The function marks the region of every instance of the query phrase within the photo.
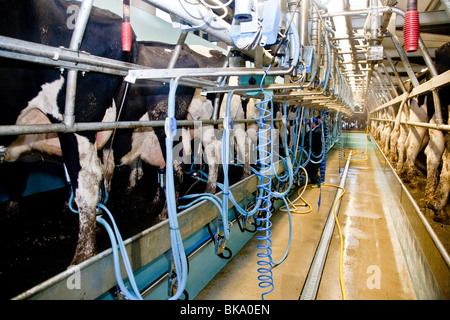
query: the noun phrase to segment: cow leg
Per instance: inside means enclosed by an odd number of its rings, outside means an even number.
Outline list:
[[[91,142],[86,137],[76,134],[72,135],[61,135],[61,143],[66,164],[71,177],[74,194],[79,213],[79,228],[78,241],[75,254],[70,265],[78,264],[95,255],[96,251],[96,210],[99,199],[99,186],[102,176],[102,171],[95,144]],[[72,145],[67,146],[63,141],[67,142],[70,137],[75,137],[77,145],[78,157],[68,156],[74,150],[64,152],[66,148],[74,146]]]
[[[107,192],[111,192],[111,184],[114,172],[115,164],[114,156],[113,154],[113,150],[111,149],[105,149],[102,151],[103,155],[103,169],[104,185]]]
[[[438,178],[439,174],[438,169],[445,146],[444,135],[442,131],[438,130],[429,129],[429,134],[430,138],[426,148],[425,149],[425,153],[427,157],[427,178],[426,183],[425,194],[427,198],[432,198],[437,187],[438,183]],[[435,124],[434,116],[430,123]]]
[[[142,165],[142,160],[139,158],[133,161],[130,165],[131,170],[129,178],[129,180],[127,188],[127,193],[131,193],[136,187],[143,177],[144,175],[144,171]]]
[[[400,127],[400,133],[399,138],[397,142],[397,150],[398,156],[397,161],[395,167],[397,171],[402,167],[406,158],[406,150],[408,133],[408,129],[406,126],[402,125]]]
[[[436,191],[434,195],[430,200],[427,206],[437,212],[434,218],[435,221],[448,224],[450,223],[450,218],[446,211],[446,206],[448,201],[450,189],[450,134],[445,134],[445,144],[446,146],[442,158],[442,168],[441,173],[439,179],[439,183],[437,187]]]
[[[398,152],[397,154],[398,146],[398,140],[400,136],[400,129],[399,127],[395,127],[392,131],[391,133],[390,140],[389,154],[388,157],[391,163],[393,164],[397,162],[398,158]]]
[[[215,194],[216,192],[217,183],[219,166],[221,162],[222,143],[220,140],[216,140],[209,143],[205,148],[205,155],[208,166],[208,179],[206,188],[205,193]]]
[[[413,127],[409,129],[409,134],[407,139],[406,160],[404,164],[399,173],[399,175],[403,178],[405,182],[415,181],[415,177],[418,173],[415,164],[415,162],[420,151],[425,137],[427,133],[427,129],[420,127]],[[428,122],[426,108],[426,104],[424,104],[421,107],[416,99],[412,99],[410,102],[410,121],[415,122]]]
[[[248,148],[246,147],[248,144],[248,139],[244,124],[238,124],[240,125],[235,125],[234,134],[234,138],[236,142],[238,159],[242,161],[244,165],[244,167],[242,179],[243,179],[251,175],[250,163],[249,158]]]
[[[174,170],[174,185],[175,193],[176,205],[178,208],[178,200],[180,192],[180,188],[183,182],[183,170],[182,163],[176,160],[175,159],[173,164]],[[161,221],[166,220],[168,217],[167,201],[165,201],[165,203],[164,207],[162,211],[158,216],[158,219]],[[160,193],[164,193],[163,192],[159,187],[160,191]]]

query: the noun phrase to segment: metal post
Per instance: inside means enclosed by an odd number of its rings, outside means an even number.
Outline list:
[[[407,73],[412,82],[413,86],[415,87],[419,86],[419,83],[411,66],[409,62],[408,58],[404,49],[399,42],[395,35],[393,35],[389,32],[386,33],[390,36],[393,43],[399,55]]]
[[[171,69],[175,67],[177,61],[182,47],[185,42],[186,38],[187,38],[188,32],[181,31],[179,38],[175,47],[168,66],[168,69]]]
[[[78,70],[69,70],[67,75],[66,96],[65,101],[64,122],[68,127],[72,127],[75,122],[75,110],[76,90]],[[71,50],[78,51],[81,45],[82,39],[84,34],[91,10],[93,4],[93,0],[83,0],[79,11],[69,47]]]
[[[374,73],[379,83],[381,88],[384,93],[384,94],[388,100],[388,101],[393,99],[393,97],[389,91],[387,87],[382,78],[377,70],[374,70]]]
[[[384,63],[382,61],[380,64],[384,72],[385,78],[387,78],[388,81],[395,96],[398,96],[397,90],[396,89],[394,83],[389,75],[386,67]]]
[[[390,66],[393,71],[398,83],[399,87],[401,88],[402,92],[406,92],[406,88],[405,88],[402,80],[392,60],[390,56],[385,52],[384,55]]]
[[[441,4],[442,3],[447,14],[450,19],[450,0],[441,0]]]

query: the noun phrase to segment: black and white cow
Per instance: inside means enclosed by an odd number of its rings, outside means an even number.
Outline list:
[[[166,166],[165,159],[166,150],[165,143],[165,132],[163,127],[150,128],[130,129],[120,130],[114,135],[113,146],[109,145],[103,151],[103,156],[105,167],[105,178],[107,189],[111,182],[115,165],[133,165],[139,160],[163,170]],[[164,83],[148,81],[140,81],[129,85],[128,89],[124,89],[126,95],[119,120],[124,121],[142,121],[165,120],[167,116],[167,112],[169,88],[169,83]],[[137,42],[137,64],[153,68],[167,68],[174,51],[174,46],[169,44],[150,42]],[[175,118],[179,120],[187,119],[188,108],[194,95],[195,88],[180,85],[177,89],[175,103]],[[193,53],[187,46],[183,46],[175,67],[192,68],[198,68],[199,64]],[[175,179],[176,192],[178,192],[182,181],[182,163],[179,157],[174,157]],[[164,191],[157,187],[157,193],[153,202],[153,211],[162,211],[165,200]],[[167,218],[165,209],[160,217]],[[183,139],[190,140],[187,135]]]
[[[99,196],[99,186],[102,176],[102,168],[97,153],[97,146],[105,142],[99,141],[96,132],[81,132],[77,133],[41,134],[7,137],[1,137],[0,144],[8,147],[5,161],[15,161],[25,153],[38,151],[52,155],[61,156],[68,169],[79,212],[79,233],[77,247],[72,264],[79,263],[95,254],[95,244],[96,208]],[[64,111],[67,73],[51,67],[21,61],[2,58],[0,62],[0,96],[2,101],[0,109],[0,120],[2,125],[62,123]],[[70,5],[80,5],[80,3],[55,0],[6,0],[0,2],[0,35],[56,47],[63,46],[68,48],[73,31],[68,20],[73,19],[72,12],[67,10]],[[90,72],[78,77],[76,96],[75,122],[99,121],[108,114],[107,110],[113,106],[112,100],[122,81],[121,77]],[[122,61],[130,61],[133,52],[123,52],[121,46],[121,18],[108,11],[93,8],[80,49],[94,55]]]

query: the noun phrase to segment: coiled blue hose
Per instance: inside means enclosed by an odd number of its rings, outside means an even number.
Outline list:
[[[325,180],[326,165],[329,137],[329,128],[330,112],[328,111],[322,111],[322,119],[323,117],[322,126],[323,138],[322,145],[322,149],[323,155],[321,160],[320,167],[319,172],[320,170],[319,184],[323,184]]]
[[[265,233],[261,236],[257,236],[257,240],[262,241],[262,244],[257,245],[257,249],[261,250],[256,256],[261,259],[257,261],[259,267],[257,270],[260,274],[258,277],[259,282],[259,287],[270,289],[262,294],[262,298],[274,290],[271,257],[272,252],[271,245],[272,244],[271,237],[272,233],[270,229],[272,225],[270,219],[272,215],[270,208],[272,204],[270,200],[271,186],[270,167],[271,153],[267,149],[271,147],[270,138],[271,125],[267,123],[271,116],[272,104],[272,96],[263,89],[262,85],[267,73],[272,66],[270,64],[261,80],[260,88],[266,99],[255,104],[260,112],[259,117],[256,121],[259,126],[257,134],[258,140],[257,151],[259,156],[257,162],[260,166],[260,171],[257,172],[260,184],[256,186],[262,193],[256,198],[262,202],[261,210],[261,216],[256,219],[260,226],[256,230]],[[266,107],[270,104],[269,108]]]

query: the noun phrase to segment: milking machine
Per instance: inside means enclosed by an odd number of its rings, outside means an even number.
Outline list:
[[[235,215],[238,221],[242,217],[247,221],[254,218],[258,243],[257,264],[259,287],[266,291],[261,295],[262,299],[274,290],[273,275],[273,268],[285,261],[290,249],[292,237],[292,226],[289,196],[295,183],[300,183],[299,178],[308,162],[320,163],[321,185],[325,180],[327,144],[329,140],[328,124],[330,120],[330,111],[321,111],[322,123],[322,152],[318,155],[313,154],[311,147],[311,130],[306,131],[308,121],[312,121],[314,114],[314,105],[297,107],[292,121],[293,131],[293,150],[288,149],[287,124],[289,120],[287,100],[282,104],[284,145],[284,157],[276,154],[273,105],[274,101],[274,90],[265,88],[268,83],[273,83],[271,73],[275,67],[292,68],[294,75],[290,74],[291,79],[298,77],[295,89],[320,89],[315,94],[324,94],[332,81],[337,90],[340,86],[336,85],[338,78],[334,76],[331,55],[332,45],[328,35],[331,30],[320,30],[327,58],[321,71],[321,58],[314,46],[300,40],[299,29],[300,20],[296,11],[300,2],[289,1],[293,10],[282,19],[279,0],[245,0],[235,2],[234,18],[230,26],[230,36],[236,48],[246,51],[255,51],[271,45],[276,45],[274,57],[269,63],[263,63],[265,70],[256,76],[251,76],[260,89],[247,89],[263,97],[262,101],[255,103],[260,115],[254,120],[258,126],[256,152],[257,156],[256,167],[251,168],[257,179],[256,190],[253,201],[237,201],[229,182],[229,165],[231,161],[230,149],[234,120],[230,114],[231,99],[235,91],[224,89],[228,93],[225,116],[222,122],[223,127],[222,140],[222,165],[224,177],[223,183],[216,183],[222,192],[221,196],[210,194],[188,194],[180,198],[191,202],[177,208],[176,204],[173,159],[173,143],[179,127],[175,118],[175,107],[176,91],[181,79],[191,75],[182,73],[170,78],[170,86],[167,117],[164,122],[166,151],[165,158],[167,165],[165,175],[158,174],[158,183],[165,193],[167,206],[170,238],[170,252],[164,255],[170,260],[169,275],[169,296],[171,300],[182,299],[187,287],[189,270],[188,254],[180,232],[179,211],[192,207],[206,201],[219,211],[219,216],[214,220],[216,229],[211,228],[210,221],[205,225],[209,232],[210,237],[202,235],[200,242],[214,241],[215,254],[224,259],[229,259],[233,253],[226,243],[232,238],[230,212]],[[106,230],[111,242],[115,276],[119,288],[125,299],[135,300],[144,298],[139,290],[122,238],[110,212],[103,201],[98,204],[98,214],[97,220]],[[275,200],[282,201],[289,218],[289,239],[283,256],[277,261],[273,258],[271,220]],[[130,1],[124,1],[123,14],[123,51],[129,51],[131,37],[129,13]],[[201,0],[202,4],[211,10],[223,10],[225,15],[228,3],[217,2],[217,7]],[[128,277],[129,287],[123,282],[120,266],[119,249]],[[197,179],[206,182],[208,175],[199,169]],[[241,80],[245,78],[245,69],[241,68],[240,72]],[[309,145],[305,145],[305,136],[309,134]],[[274,67],[275,57],[279,60],[279,65]],[[275,180],[281,187],[275,191]],[[100,215],[105,213],[110,223]],[[240,229],[249,231],[247,224]],[[72,210],[76,211],[72,206],[73,195],[70,204]],[[229,208],[229,201],[233,204],[233,208]],[[279,174],[282,169],[284,165],[284,174]],[[306,16],[306,28],[309,16]]]

